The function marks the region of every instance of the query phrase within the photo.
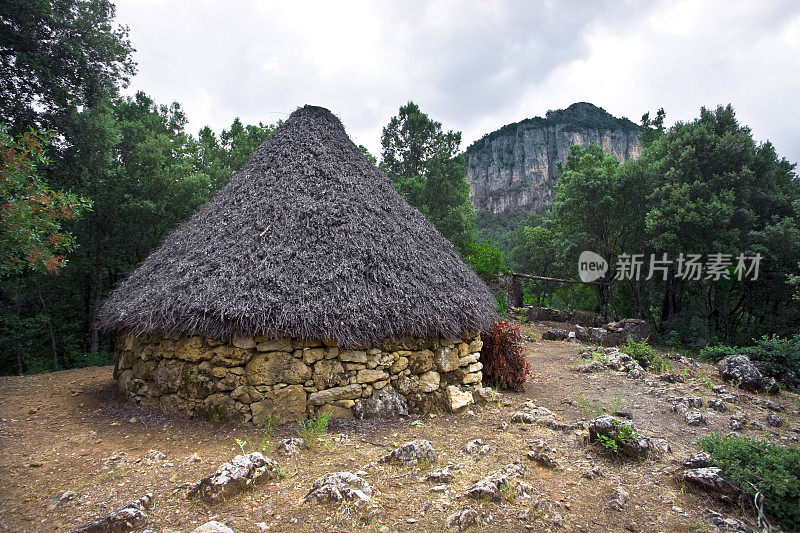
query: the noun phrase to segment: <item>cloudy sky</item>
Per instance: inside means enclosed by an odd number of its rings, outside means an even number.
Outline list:
[[[709,2],[691,1],[636,2],[566,1],[515,2],[493,1],[316,2],[233,0],[116,0],[118,21],[129,26],[139,71],[128,91],[144,90],[161,103],[179,101],[189,117],[189,130],[195,132],[207,124],[219,132],[238,116],[246,123],[274,122],[304,103],[326,106],[341,118],[353,139],[379,155],[381,129],[402,104],[412,99],[446,128],[463,131],[462,149],[487,132],[509,123],[586,100],[637,123],[643,112],[665,107],[669,123],[696,118],[700,107],[732,103],[741,122],[750,126],[757,141],[772,140],[780,154],[795,162],[800,160],[800,1]]]

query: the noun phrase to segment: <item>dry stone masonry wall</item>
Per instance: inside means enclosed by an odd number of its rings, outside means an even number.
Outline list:
[[[470,403],[464,399],[470,391],[481,387],[482,375],[479,359],[482,342],[477,334],[469,334],[460,339],[413,339],[388,343],[376,348],[351,350],[338,347],[335,342],[284,338],[240,337],[228,343],[198,336],[166,338],[149,335],[120,337],[115,346],[116,365],[114,375],[120,393],[128,399],[173,415],[221,421],[250,422],[261,427],[269,417],[277,424],[306,419],[324,410],[336,417],[352,417],[355,412],[361,417],[380,416],[385,409],[396,415],[408,409],[424,412],[456,409]]]

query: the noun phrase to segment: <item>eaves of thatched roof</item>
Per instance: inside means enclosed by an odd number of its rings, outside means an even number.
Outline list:
[[[391,337],[456,337],[468,331],[480,331],[494,316],[494,300],[484,283],[462,262],[451,244],[414,208],[397,193],[389,178],[366,159],[357,146],[350,140],[338,118],[324,108],[306,106],[297,110],[257,149],[248,163],[196,214],[177,228],[140,266],[109,295],[98,317],[99,324],[106,331],[160,334],[199,334],[221,339],[253,335],[332,339],[348,346],[369,346]]]

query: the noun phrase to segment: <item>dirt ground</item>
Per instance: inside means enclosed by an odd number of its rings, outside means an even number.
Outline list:
[[[768,398],[783,407],[784,426],[776,429],[765,424],[769,412],[761,397],[730,388],[742,401],[724,414],[703,408],[710,427],[689,427],[666,403],[666,395],[713,397],[695,370],[682,385],[629,379],[621,372],[575,373],[580,346],[566,342],[540,341],[542,326],[522,326],[535,341],[526,343],[525,351],[534,371],[525,393],[504,393],[498,404],[455,415],[437,415],[392,422],[361,422],[335,419],[319,445],[288,458],[269,452],[286,474],[213,506],[178,498],[173,488],[201,478],[241,451],[235,438],[261,438],[258,429],[175,419],[119,402],[114,395],[111,367],[96,367],[33,376],[0,378],[0,529],[7,531],[68,531],[152,491],[156,497],[147,528],[154,531],[188,531],[213,518],[238,531],[439,531],[445,531],[446,517],[470,505],[482,514],[483,523],[475,529],[506,531],[685,531],[712,530],[701,519],[706,508],[747,520],[745,511],[727,507],[677,481],[681,460],[696,450],[696,438],[714,432],[727,434],[730,415],[742,410],[766,429],[748,428],[738,433],[797,447],[800,401],[797,395],[786,393]],[[512,416],[528,399],[555,412],[562,423],[592,419],[600,406],[627,411],[641,435],[668,439],[673,452],[665,459],[634,462],[618,458],[594,444],[586,444],[586,430],[562,432],[539,426],[510,423]],[[363,469],[376,492],[369,504],[298,504],[315,479],[326,473],[344,470],[354,472]],[[480,478],[519,458],[527,468],[524,480],[537,490],[531,498],[509,496],[499,503],[473,501],[462,496],[466,488]],[[431,440],[438,455],[437,464],[406,468],[369,465],[395,447],[414,438]],[[449,464],[461,465],[454,482],[443,491],[423,479],[425,471]],[[542,438],[561,466],[553,471],[526,459],[526,452]],[[470,456],[461,451],[467,442],[478,437],[493,447],[487,456]],[[618,486],[628,491],[631,499],[621,511],[611,510],[606,503]],[[269,442],[296,435],[297,427],[283,427],[274,429]],[[716,384],[721,384],[717,370],[705,364],[700,370]],[[595,464],[604,474],[590,481],[581,474]],[[164,460],[145,457],[150,449],[165,453]],[[64,490],[76,494],[68,501],[56,501]],[[676,362],[676,373],[686,368]]]

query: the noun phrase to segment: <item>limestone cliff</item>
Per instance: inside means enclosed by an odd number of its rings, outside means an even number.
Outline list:
[[[638,156],[640,152],[638,137],[641,127],[624,118],[615,118],[604,110],[589,103],[574,103],[565,110],[549,111],[545,118],[538,117],[507,125],[473,143],[465,152],[467,178],[471,188],[471,199],[476,209],[489,210],[496,213],[509,210],[542,211],[553,202],[557,163],[566,161],[571,145],[597,143],[607,153],[611,153],[621,162]]]

